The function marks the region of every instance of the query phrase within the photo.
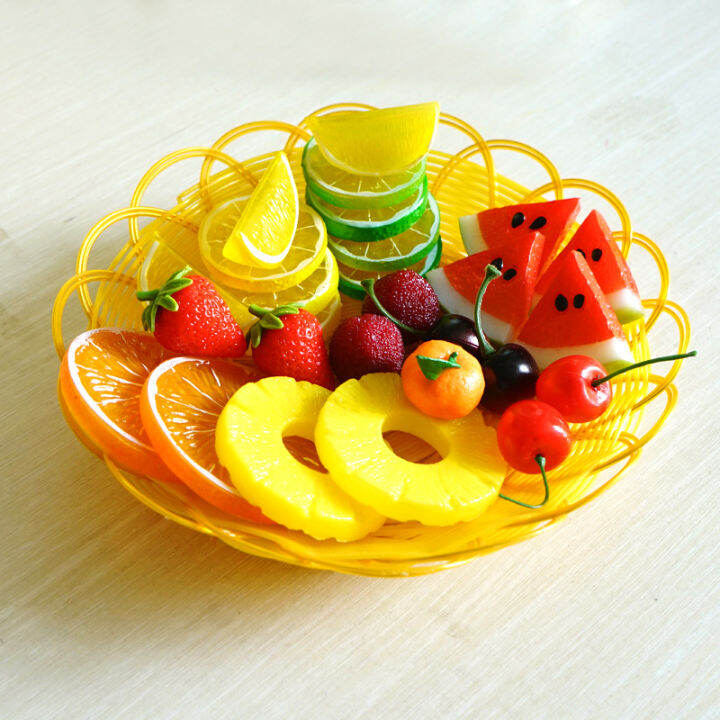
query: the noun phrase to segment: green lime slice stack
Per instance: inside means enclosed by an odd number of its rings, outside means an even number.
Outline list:
[[[362,300],[365,292],[360,283],[362,279],[377,278],[391,271],[410,268],[422,275],[439,265],[442,252],[442,242],[439,235],[440,213],[434,197],[429,193],[424,158],[406,171],[389,176],[355,175],[331,165],[312,138],[304,148],[302,163],[306,184],[306,201],[322,217],[328,232],[328,246],[337,259],[340,272],[339,290],[348,296]]]

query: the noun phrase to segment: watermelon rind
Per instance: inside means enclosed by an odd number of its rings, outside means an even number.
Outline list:
[[[644,309],[639,294],[628,288],[623,288],[611,293],[605,294],[608,302],[617,316],[620,323],[624,325],[638,320],[644,317]]]
[[[460,232],[464,247],[469,255],[486,250],[488,248],[480,231],[477,214],[463,216],[458,218]]]
[[[452,287],[442,267],[428,273],[426,278],[433,288],[442,307],[449,313],[462,315],[470,319],[474,319],[474,305],[456,290]],[[482,327],[483,331],[488,338],[495,343],[504,344],[512,337],[513,329],[511,325],[485,311],[481,311]]]
[[[589,356],[604,366],[608,373],[626,367],[634,362],[630,347],[624,338],[613,337],[608,339],[593,343],[573,346],[546,348],[536,347],[519,340],[514,341],[527,349],[535,360],[540,370],[542,370],[558,359],[571,355],[580,355]]]

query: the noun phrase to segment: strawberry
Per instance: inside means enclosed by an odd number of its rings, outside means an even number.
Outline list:
[[[246,342],[242,329],[235,320],[229,308],[211,281],[200,275],[187,275],[192,268],[186,267],[170,276],[162,288],[149,291],[139,291],[135,294],[139,300],[149,302],[143,312],[142,319],[145,329],[151,331],[162,346],[176,353],[201,357],[240,357],[246,352]]]
[[[251,304],[249,310],[260,319],[250,330],[250,339],[253,358],[258,369],[266,376],[288,376],[300,381],[307,381],[333,390],[335,384],[331,370],[320,324],[314,315],[294,304],[280,306],[272,312]]]

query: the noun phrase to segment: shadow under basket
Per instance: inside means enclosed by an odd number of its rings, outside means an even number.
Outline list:
[[[673,381],[682,363],[676,360],[665,375],[656,375],[643,366],[616,380],[612,405],[593,423],[573,426],[574,449],[565,462],[551,473],[551,499],[541,510],[530,510],[500,499],[476,520],[447,527],[427,527],[417,523],[389,522],[363,540],[351,542],[317,541],[300,532],[238,520],[209,505],[183,486],[168,486],[121,470],[109,457],[103,457],[111,473],[133,496],[169,520],[215,537],[243,552],[301,566],[369,576],[412,576],[439,571],[527,539],[554,524],[607,490],[636,459],[642,447],[655,436],[676,403],[677,393]],[[135,298],[137,276],[148,248],[158,237],[197,254],[198,225],[215,205],[251,192],[274,153],[238,160],[224,150],[240,138],[270,131],[283,136],[276,149],[284,149],[293,168],[300,198],[306,189],[300,162],[309,117],[340,110],[367,109],[368,105],[346,104],[321,108],[297,125],[280,122],[253,122],[229,131],[210,147],[182,149],[159,160],[144,175],[133,194],[129,206],[105,216],[89,231],[78,252],[76,274],[63,285],[54,304],[52,323],[53,339],[59,355],[65,354],[61,320],[68,299],[77,297],[87,318],[87,328],[107,326],[141,329],[139,304]],[[534,148],[512,140],[484,140],[471,125],[453,116],[440,114],[441,132],[461,139],[459,152],[432,148],[427,159],[428,184],[440,207],[444,264],[464,255],[456,218],[492,206],[582,194],[595,196],[618,215],[613,235],[626,257],[630,251],[646,254],[646,265],[655,269],[656,277],[640,277],[643,285],[659,287],[658,297],[644,299],[645,319],[625,327],[636,360],[650,357],[649,334],[662,316],[677,326],[677,353],[686,352],[690,334],[689,319],[681,307],[667,298],[669,277],[666,262],[659,248],[648,238],[632,230],[629,215],[615,194],[595,182],[577,178],[562,179],[553,164]],[[142,205],[143,195],[155,177],[177,162],[196,157],[203,161],[198,182],[179,195],[177,205],[170,210]],[[493,154],[498,151],[517,153],[537,163],[549,180],[532,190],[496,173]],[[99,237],[119,220],[129,223],[129,237],[106,267],[93,268],[90,257]],[[502,491],[531,503],[543,495],[539,478],[509,471]],[[417,461],[428,460],[428,447],[405,436],[396,438],[399,455]],[[357,313],[358,302],[344,299],[337,316]],[[93,446],[66,414],[69,424],[92,451]],[[217,161],[226,168],[211,173]],[[139,218],[152,219],[141,229]]]

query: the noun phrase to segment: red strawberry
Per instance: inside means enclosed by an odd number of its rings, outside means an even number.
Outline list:
[[[404,358],[404,344],[399,330],[391,320],[381,315],[365,314],[358,317],[351,317],[341,323],[334,334],[330,344],[330,363],[338,379],[342,381],[352,378],[358,378],[365,374],[375,372],[400,372]]]
[[[392,319],[417,330],[428,331],[438,322],[442,314],[438,298],[430,283],[413,270],[399,270],[382,277],[373,284],[374,295]],[[375,301],[368,294],[362,306],[363,313],[386,314],[379,309]],[[418,339],[418,335],[400,327],[404,342],[410,342]],[[365,287],[370,293],[370,287]]]
[[[294,305],[285,305],[270,312],[251,304],[250,311],[261,319],[250,330],[250,340],[253,358],[258,368],[265,376],[288,376],[300,381],[307,381],[333,390],[334,383],[324,342],[321,325],[313,314]]]
[[[186,267],[170,276],[162,288],[149,291],[137,291],[137,299],[151,303],[143,311],[142,319],[145,329],[151,331],[162,346],[177,353],[203,357],[240,357],[246,352],[246,343],[242,329],[235,320],[229,308],[211,281],[200,275],[188,275],[191,267]]]

